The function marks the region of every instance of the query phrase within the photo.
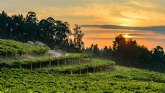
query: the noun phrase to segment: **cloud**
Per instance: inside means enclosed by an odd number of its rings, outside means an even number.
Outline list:
[[[69,21],[72,24],[76,24],[74,23],[81,24],[114,24],[119,25],[136,26],[140,26],[161,25],[165,25],[165,19],[163,19],[165,15],[165,10],[164,5],[162,0],[111,0],[78,0],[80,1],[74,0],[51,0],[47,1],[43,0],[9,0],[2,0],[0,3],[1,8],[0,10],[6,10],[10,15],[14,13],[23,13],[24,15],[29,11],[33,11],[37,12],[39,19],[44,18],[46,18],[50,16],[54,17],[56,19],[60,19],[65,21]]]
[[[64,8],[59,8],[59,12],[58,10],[56,13],[60,12],[60,14],[62,13],[64,15],[60,15],[61,16],[65,15],[65,17],[69,15],[72,20],[79,20],[80,24],[93,24],[91,23],[100,24],[114,24],[121,25],[136,26],[155,25],[161,25],[165,24],[165,19],[160,19],[158,18],[163,18],[165,15],[165,9],[158,5],[153,5],[155,4],[148,2],[150,3],[140,2],[134,1],[133,3],[131,2],[126,2],[122,4],[120,2],[119,4],[113,3],[106,5],[108,4],[103,4],[93,3],[82,6],[70,7],[66,9]],[[56,7],[52,7],[51,9],[49,8],[44,8],[48,10],[56,10]],[[81,16],[86,16],[90,19],[86,19],[81,17]],[[75,16],[80,17],[82,18],[81,19],[75,19]],[[63,13],[63,10],[64,11],[66,12]],[[147,12],[150,11],[150,13]],[[54,12],[49,12],[52,13]],[[162,11],[159,11],[160,10]]]
[[[130,30],[134,30],[147,31],[156,33],[165,34],[165,26],[155,26],[141,27],[131,27],[125,26],[111,25],[82,25],[82,27],[87,27],[88,28],[92,27],[106,29],[121,29],[125,30],[123,29]]]
[[[114,40],[114,38],[86,38],[84,39],[95,40]]]
[[[143,40],[148,41],[146,40],[154,41],[158,41],[156,42],[160,41],[158,42],[162,41],[165,41],[165,38],[162,39],[158,38],[133,38],[133,40]],[[115,40],[115,38],[86,38],[84,39],[93,40]]]
[[[111,33],[130,33],[130,30],[125,30],[127,31],[123,30],[125,31],[119,30],[115,31],[117,30],[113,31],[115,30],[106,30],[102,29],[104,30],[87,30],[86,32],[86,30],[82,32],[89,34],[93,34],[98,33],[96,34],[101,33],[108,33],[106,34]]]

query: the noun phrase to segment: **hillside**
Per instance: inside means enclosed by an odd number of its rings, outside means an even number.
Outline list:
[[[116,65],[114,61],[105,59],[93,58],[89,54],[73,53],[66,53],[65,55],[59,56],[49,55],[35,56],[31,58],[12,59],[8,60],[0,60],[0,93],[78,93],[76,92],[85,93],[124,93],[165,93],[165,74],[163,73],[154,72],[146,70],[125,67]],[[8,51],[12,49],[16,49],[16,54],[20,52],[17,51],[25,51],[25,53],[35,53],[31,51],[33,50],[38,52],[43,49],[46,51],[42,54],[48,53],[49,48],[36,45],[32,45],[14,41],[6,40],[0,40],[1,46],[1,51]],[[31,52],[28,52],[30,48]]]
[[[68,93],[72,92],[76,93],[78,92],[83,93],[81,92],[96,93],[130,93],[162,93],[165,91],[164,86],[165,88],[165,74],[138,69],[132,68],[128,68],[115,65],[113,61],[101,59],[97,59],[85,58],[78,56],[83,54],[71,54],[68,56],[63,56],[62,60],[59,61],[51,61],[51,65],[47,64],[46,66],[47,61],[44,61],[40,60],[42,64],[42,66],[37,68],[36,64],[32,63],[36,68],[31,69],[22,65],[22,68],[16,67],[15,68],[11,66],[8,68],[1,68],[1,78],[0,91],[6,93],[14,92],[15,93],[24,93],[22,92],[32,93],[36,92],[43,93],[43,92],[50,93],[58,92],[59,93]],[[66,64],[63,59],[67,58]],[[37,61],[32,61],[35,62],[39,62]],[[59,58],[55,58],[57,59],[59,60]],[[74,58],[77,57],[77,59]]]
[[[25,54],[31,54],[35,55],[34,54],[38,55],[45,54],[47,51],[48,53],[49,48],[45,46],[40,46],[42,45],[35,43],[37,44],[29,44],[16,41],[12,40],[10,40],[0,39],[0,56],[3,57],[10,57],[21,56]]]

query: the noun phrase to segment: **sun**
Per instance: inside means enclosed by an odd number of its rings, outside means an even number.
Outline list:
[[[123,37],[127,38],[131,38],[133,37],[128,34],[124,34]]]

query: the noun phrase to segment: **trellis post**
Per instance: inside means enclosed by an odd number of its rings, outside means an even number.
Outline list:
[[[31,71],[32,69],[32,62],[30,65]]]

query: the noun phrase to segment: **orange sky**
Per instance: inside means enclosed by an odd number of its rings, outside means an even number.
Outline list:
[[[22,14],[26,15],[28,11],[33,11],[37,13],[38,20],[39,19],[46,18],[51,16],[52,17],[57,20],[68,21],[71,25],[72,27],[74,24],[85,25],[97,25],[105,25],[105,24],[109,25],[130,26],[158,26],[165,25],[165,0],[46,0],[1,0],[0,5],[0,11],[6,11],[9,15],[16,14]],[[109,29],[107,30],[99,28],[83,28],[85,35],[84,39],[86,46],[88,46],[93,43],[97,43],[102,47],[108,44],[108,45],[112,44],[112,41],[115,36],[122,33],[126,34],[140,34],[133,37],[136,39],[138,39],[139,43],[147,46],[151,48],[152,46],[152,48],[157,45],[161,45],[165,47],[164,43],[165,43],[164,39],[165,35],[165,33],[161,33],[161,34],[155,31],[131,31],[119,30]],[[112,38],[109,40],[105,38],[107,38]]]
[[[83,30],[85,34],[83,41],[85,42],[85,46],[88,47],[90,47],[91,44],[98,44],[100,48],[104,48],[104,46],[111,46],[114,44],[112,43],[116,36],[120,34],[126,35],[126,38],[133,38],[133,40],[137,40],[137,41],[139,45],[143,45],[149,48],[150,49],[152,49],[158,45],[162,46],[165,50],[165,34],[157,33],[155,32],[157,31],[151,31],[135,30],[118,29],[107,29],[91,27],[85,27],[81,30]]]
[[[24,15],[29,11],[35,11],[37,14],[39,19],[44,18],[46,18],[50,16],[54,17],[56,19],[67,21],[72,24],[72,25],[76,23],[81,25],[84,24],[110,24],[126,26],[138,26],[165,25],[165,7],[164,9],[165,4],[165,0],[78,0],[80,1],[74,0],[51,0],[47,1],[43,0],[1,0],[0,5],[0,11],[4,10],[8,12],[10,14],[14,14],[23,13]]]

